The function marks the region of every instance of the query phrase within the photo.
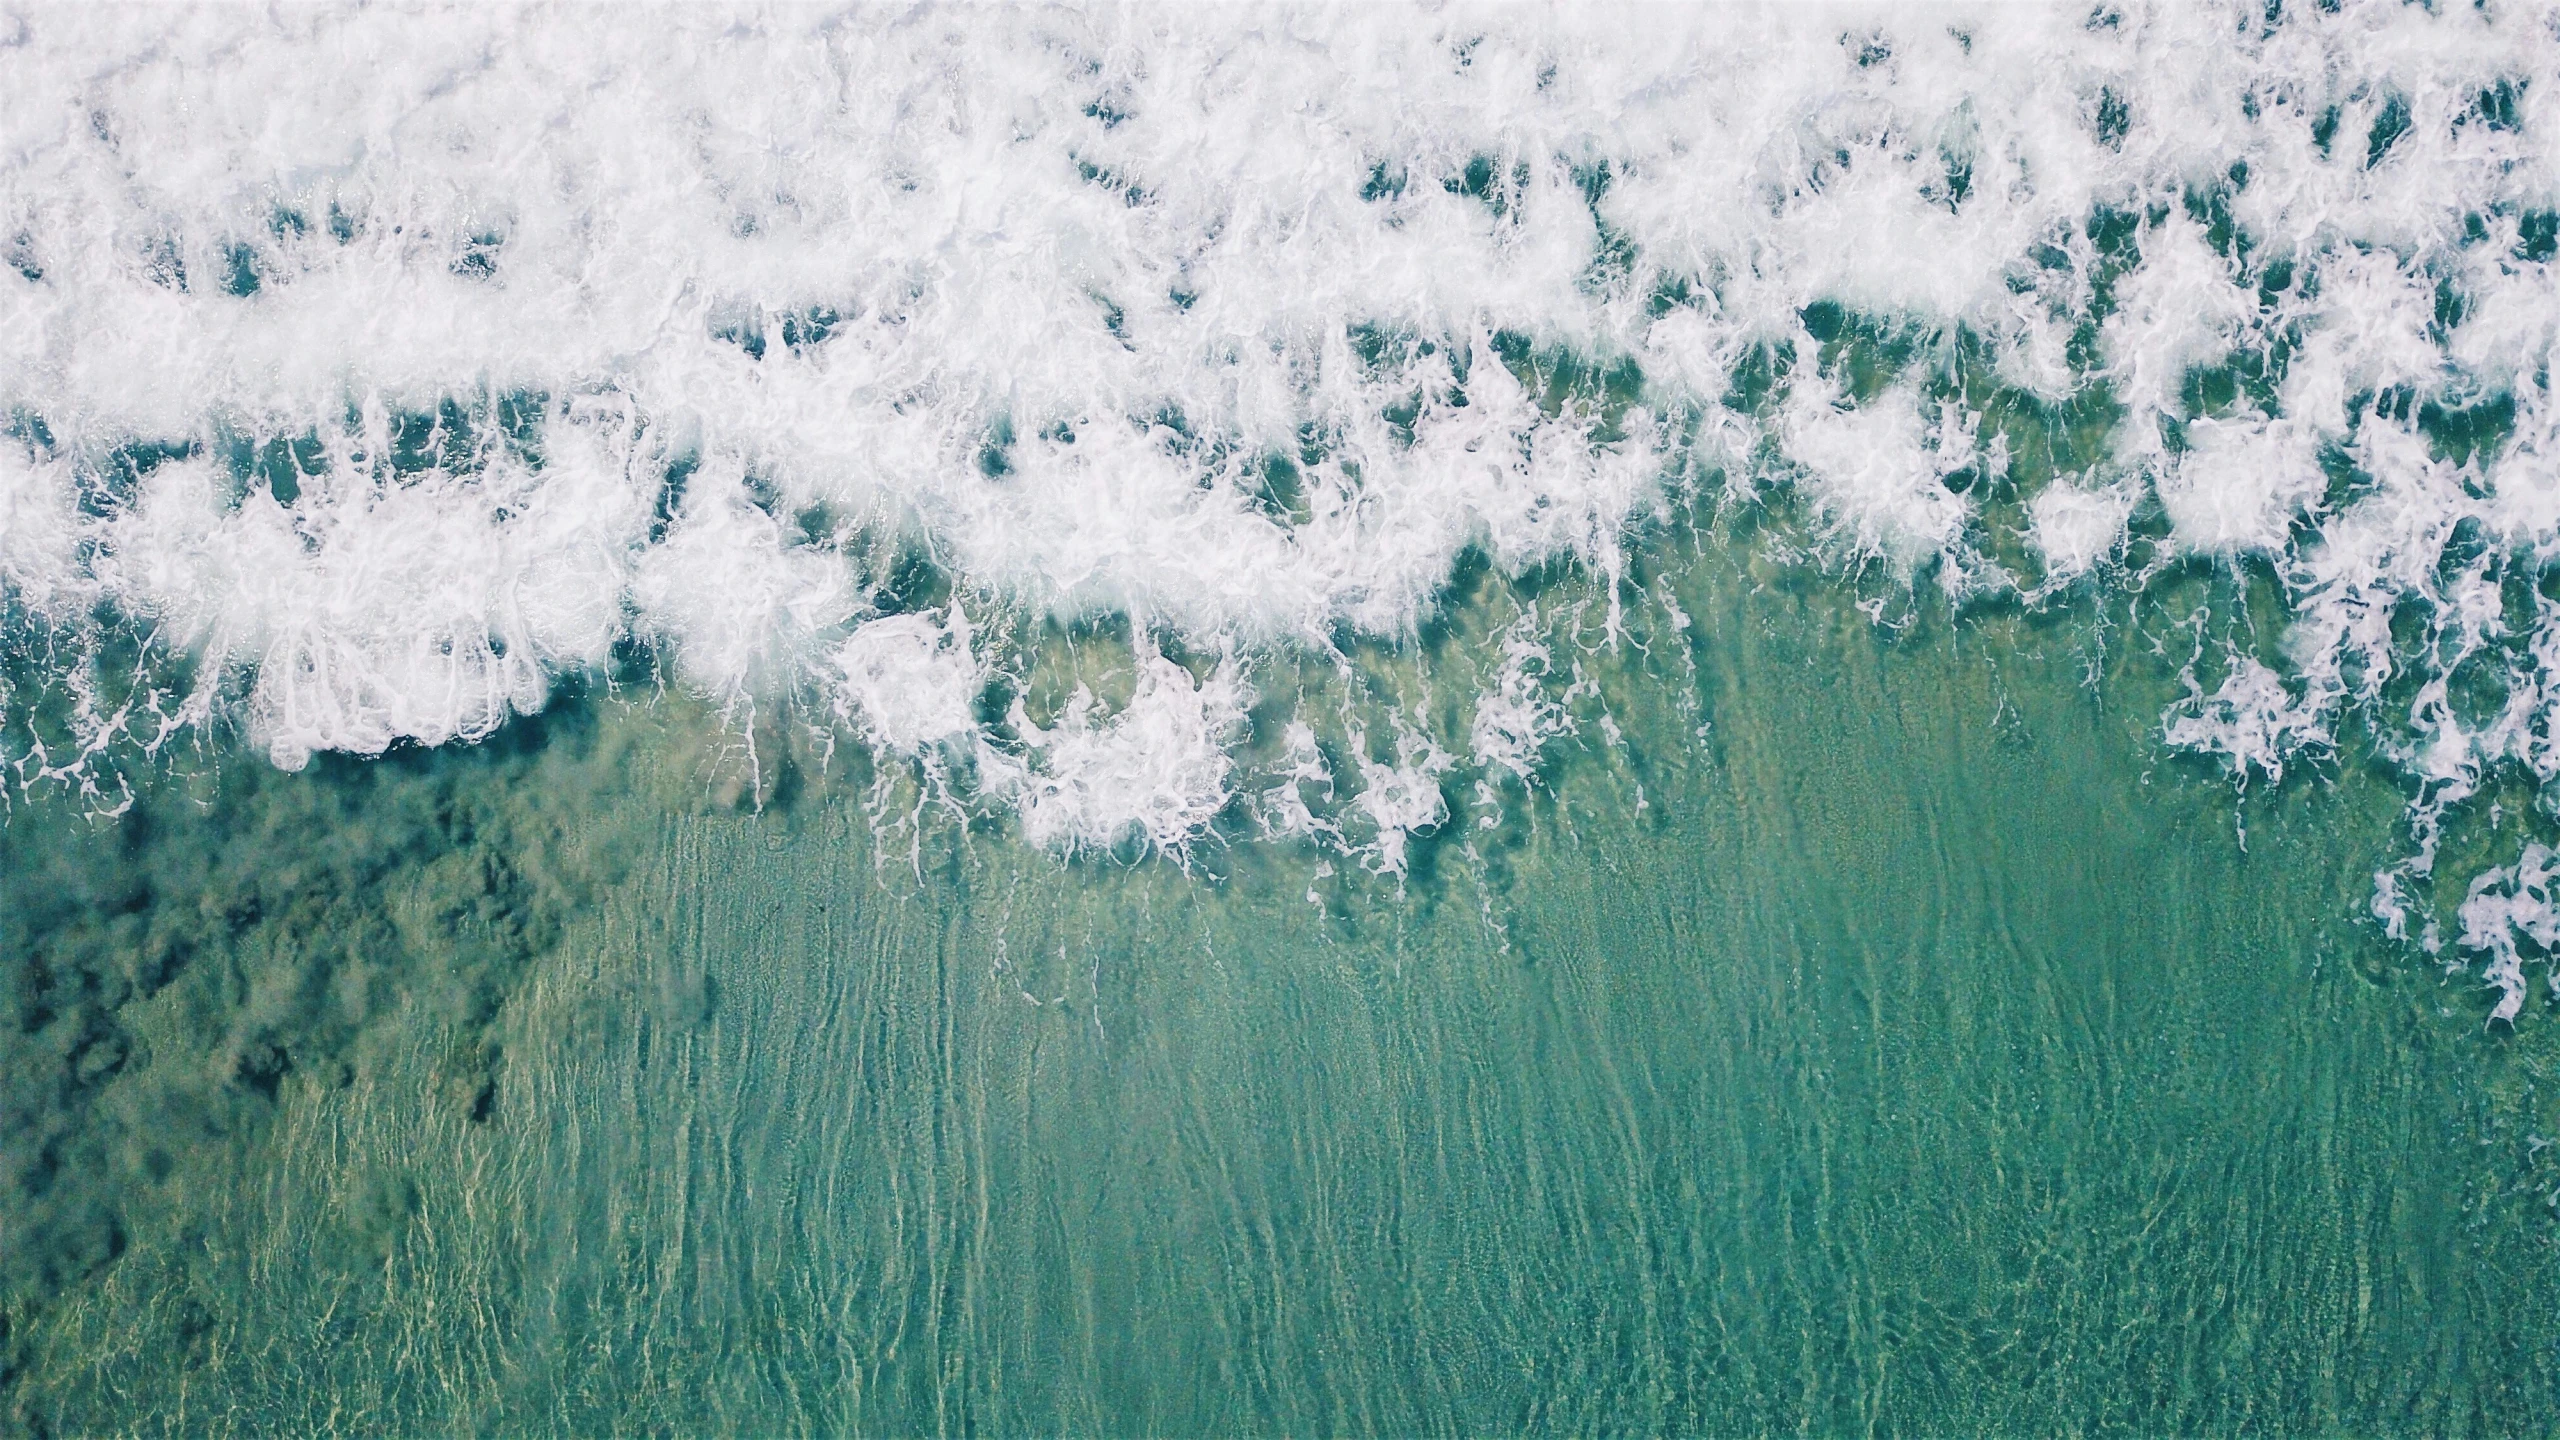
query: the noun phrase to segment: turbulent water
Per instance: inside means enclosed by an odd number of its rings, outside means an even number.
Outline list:
[[[1787,485],[1810,500],[1831,559],[1883,567],[1954,602],[2060,606],[2189,556],[2271,575],[2289,611],[2266,656],[2217,653],[2165,736],[2273,778],[2359,720],[2409,780],[2415,853],[2377,879],[2376,911],[2399,928],[2445,813],[2502,771],[2553,777],[2560,636],[2536,580],[2560,533],[2553,329],[2555,19],[2523,7],[2102,7],[1840,13],[680,12],[617,28],[569,11],[38,12],[10,17],[6,80],[5,569],[16,670],[10,758],[21,782],[83,785],[206,724],[241,725],[277,762],[482,737],[634,642],[733,711],[796,702],[1062,848],[1143,841],[1179,854],[1237,793],[1277,794],[1270,821],[1392,869],[1437,766],[1522,774],[1564,721],[1535,649],[1476,703],[1463,754],[1382,726],[1354,774],[1236,762],[1263,657],[1413,635],[1468,552],[1512,575],[1566,559],[1600,576],[1617,640],[1629,530]],[[1123,617],[1143,654],[1126,703],[1032,716],[989,697],[1028,664],[1022,619]],[[2460,934],[2519,1005],[2516,930],[2547,938],[2548,856],[2496,873]],[[1339,824],[1291,795],[1331,785]]]
[[[2270,4],[1672,8],[0,8],[0,743],[10,814],[23,1034],[15,1171],[31,1295],[111,1272],[139,1220],[62,1175],[169,1164],[78,1137],[151,1122],[84,1096],[150,1047],[101,1017],[225,953],[235,978],[157,1043],[212,1052],[208,1131],[395,1042],[350,1039],[414,999],[458,1049],[426,1066],[469,1120],[506,1108],[511,996],[657,852],[699,817],[592,834],[615,807],[687,817],[702,794],[789,828],[852,817],[819,851],[995,949],[991,976],[1052,964],[1073,948],[994,897],[1105,874],[1172,912],[1281,893],[1291,917],[1534,951],[1541,879],[1669,841],[1721,855],[1713,823],[1884,798],[1798,850],[1844,864],[1930,764],[2067,803],[2170,806],[2209,900],[2148,943],[2220,954],[2245,920],[2250,833],[2291,859],[2285,944],[2441,961],[2475,1047],[2516,1043],[2560,927],[2560,11],[2527,5]],[[999,1427],[1423,1425],[1422,1413],[1351,1408],[1269,1354],[1251,1415],[1116,1401],[1049,1411],[982,1393],[959,1413]],[[1764,665],[1857,668],[1916,646],[1954,708],[1916,719],[1891,690],[1843,682],[1819,725],[1734,656],[1798,643]],[[1461,1427],[1778,1423],[1785,1409],[1574,1408],[1431,1410]],[[1996,779],[1990,754],[2029,731],[2080,735],[2072,778]],[[1777,904],[1729,877],[1647,872],[1669,906]],[[313,961],[260,989],[314,926],[411,961]],[[1911,764],[1796,792],[1787,767],[1894,757]],[[801,1412],[896,1430],[964,1422],[908,1407]],[[702,1010],[697,957],[656,980],[660,1012]],[[1890,1419],[1884,1381],[1796,1416]],[[2328,1398],[2288,1419],[2443,1416]],[[2142,1410],[2152,1424],[2248,1424],[2246,1407]],[[395,1230],[424,1203],[405,1179],[363,1203]],[[2079,697],[2131,725],[2020,719]],[[2033,847],[1991,837],[1983,874],[2022,875]],[[2077,1424],[2026,1404],[1939,1423]],[[1828,945],[1823,927],[1753,921],[1769,945]],[[1114,1022],[1098,961],[1086,984],[1098,1044]],[[878,949],[924,964],[912,915]],[[1197,936],[1278,933],[1221,911]],[[559,1424],[608,1415],[544,1392]],[[734,951],[739,929],[665,945]]]

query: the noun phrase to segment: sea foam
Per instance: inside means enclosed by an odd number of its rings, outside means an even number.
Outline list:
[[[2163,739],[2274,778],[2358,717],[2411,786],[2414,854],[2377,881],[2377,915],[2402,930],[2447,812],[2500,773],[2560,780],[2560,627],[2530,579],[2560,554],[2560,405],[2552,394],[2560,17],[2528,6],[2108,4],[2066,7],[664,9],[638,24],[566,7],[15,7],[0,23],[0,566],[11,658],[14,774],[112,797],[115,759],[214,724],[240,725],[279,763],[480,737],[633,644],[733,711],[796,700],[886,758],[921,765],[1060,849],[1144,843],[1180,855],[1239,794],[1266,827],[1403,873],[1409,837],[1447,821],[1444,774],[1530,783],[1541,747],[1568,727],[1546,655],[1524,634],[1446,747],[1400,715],[1341,765],[1296,724],[1262,774],[1239,768],[1263,659],[1413,639],[1470,551],[1505,576],[1568,561],[1592,579],[1617,638],[1631,534],[1696,498],[1798,490],[1836,559],[1974,596],[2065,606],[2125,565],[2137,523],[2157,517],[2155,556],[2270,570],[2292,616],[2280,657],[2232,656],[2164,719]],[[1135,639],[1130,697],[995,715],[987,685],[1028,663],[970,614],[1125,622]],[[1967,388],[1928,381],[1961,365],[2106,426],[2099,458],[2022,482]],[[2475,889],[2460,936],[2515,996],[2512,934],[2542,935],[2548,859],[2529,853]],[[1873,384],[1814,332],[1843,318],[1901,338],[1921,359]],[[2485,715],[2450,688],[2463,664],[2494,668],[2506,699]],[[2450,447],[2428,417],[2496,413],[2490,443]],[[916,605],[892,579],[918,555],[953,596]],[[1993,517],[1982,497],[2024,483],[2022,523]]]

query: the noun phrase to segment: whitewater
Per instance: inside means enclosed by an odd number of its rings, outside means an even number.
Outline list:
[[[1524,623],[1454,730],[1407,711],[1297,719],[1245,757],[1274,664],[1414,641],[1471,555],[1512,579],[1569,566],[1588,588],[1581,641],[1619,645],[1634,612],[1677,607],[1629,569],[1642,536],[1786,498],[1814,518],[1813,566],[1893,580],[1915,602],[2079,610],[2185,565],[2265,577],[2284,601],[2272,645],[2199,647],[2159,738],[2264,785],[2361,743],[2406,782],[2408,856],[2374,878],[2376,922],[2485,975],[2512,1019],[2560,925],[2560,860],[2539,843],[2468,878],[2450,944],[2421,902],[2447,819],[2498,783],[2560,780],[2560,400],[2553,392],[2560,167],[2560,10],[2519,5],[2102,5],[1643,9],[1161,7],[0,9],[0,707],[13,786],[73,788],[112,811],[129,765],[234,732],[289,770],[319,754],[474,741],[637,652],[738,720],[788,712],[1057,852],[1135,845],[1179,859],[1240,801],[1265,832],[1397,876],[1411,837],[1454,822],[1444,786],[1536,781],[1540,754],[1576,728],[1577,667]],[[1128,684],[1034,714],[1010,685],[1059,626],[1123,627]],[[1994,399],[2102,437],[2089,463],[2023,464]]]

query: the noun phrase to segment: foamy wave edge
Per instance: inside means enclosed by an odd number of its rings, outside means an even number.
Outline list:
[[[2280,657],[2227,656],[2163,722],[2163,740],[2274,779],[2360,720],[2411,787],[2412,855],[2375,880],[2379,923],[2433,951],[2441,937],[2407,898],[2433,871],[2445,816],[2501,773],[2560,778],[2560,628],[2541,580],[2560,551],[2560,407],[2552,393],[2560,17],[2541,9],[2099,5],[2093,9],[1518,11],[674,9],[636,25],[572,9],[22,10],[0,14],[0,475],[0,568],[16,707],[53,706],[6,754],[19,783],[112,789],[113,755],[240,722],[277,762],[482,736],[635,642],[724,705],[802,696],[871,748],[1062,850],[1140,842],[1178,858],[1242,792],[1265,826],[1401,873],[1407,837],[1449,822],[1444,776],[1525,777],[1571,719],[1544,646],[1520,628],[1455,753],[1400,713],[1342,776],[1299,724],[1270,775],[1236,764],[1261,656],[1412,636],[1469,550],[1509,573],[1570,559],[1619,625],[1628,536],[1692,500],[1793,487],[1833,548],[1949,594],[2064,606],[2122,572],[2136,523],[2162,527],[2156,552],[2268,566],[2291,609]],[[999,614],[1127,618],[1137,673],[1126,702],[982,716]],[[2518,1013],[2525,949],[2550,946],[2549,853],[2477,874],[2456,937]],[[2021,481],[1992,405],[2030,404],[2093,443]],[[2004,531],[1983,500],[2007,485],[2024,522]]]

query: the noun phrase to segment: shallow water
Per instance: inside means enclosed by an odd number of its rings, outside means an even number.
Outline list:
[[[683,7],[643,30],[567,9],[0,7],[0,1412],[23,1431],[2521,1432],[2546,1428],[2560,1385],[2560,970],[2560,23],[2528,6],[2104,5],[1422,9]]]
[[[814,776],[761,811],[718,782],[704,728],[680,699],[590,697],[512,742],[272,773],[251,762],[167,784],[117,827],[22,809],[5,833],[13,885],[50,849],[61,885],[212,871],[135,908],[146,924],[201,925],[191,961],[113,1014],[135,1057],[100,1081],[85,1123],[129,1152],[159,1147],[163,1179],[112,1195],[122,1252],[11,1313],[11,1413],[40,1430],[682,1429],[1059,1432],[1682,1430],[2513,1432],[2560,1403],[2554,1163],[2528,1138],[2560,1130],[2548,1012],[2484,1030],[2488,994],[2392,951],[2355,915],[2401,799],[2357,770],[2249,798],[2160,752],[2147,724],[2172,666],[2094,631],[2015,617],[1879,631],[1837,589],[1713,540],[1672,575],[1696,639],[1610,662],[1650,674],[1616,744],[1574,749],[1501,824],[1439,838],[1406,878],[1316,876],[1317,852],[1241,845],[1191,876],[1164,859],[1056,861],[995,833],[882,836],[850,779]],[[370,1001],[349,1000],[357,959],[287,954],[436,903],[452,945],[374,968]],[[129,1095],[225,1095],[207,1134],[184,1137]],[[290,1052],[224,1076],[200,1072],[256,1031]]]

